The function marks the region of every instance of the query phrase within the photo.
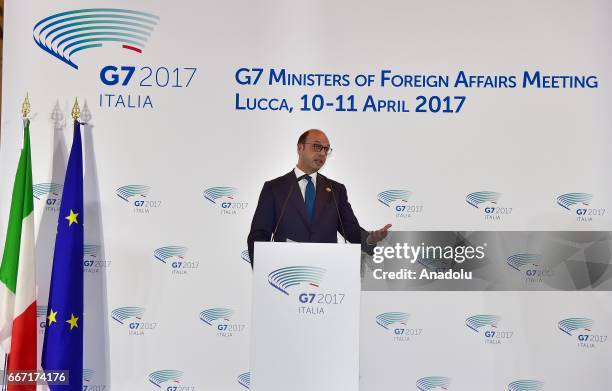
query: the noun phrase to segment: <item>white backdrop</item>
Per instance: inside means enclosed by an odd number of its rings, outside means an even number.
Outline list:
[[[304,4],[261,2],[64,1],[44,2],[6,0],[4,58],[0,160],[0,235],[4,239],[13,177],[21,142],[20,104],[28,91],[33,109],[31,126],[34,178],[39,190],[35,206],[40,307],[46,305],[54,235],[61,192],[46,183],[62,184],[72,134],[69,114],[75,97],[89,106],[84,131],[86,226],[86,383],[90,389],[145,390],[171,385],[200,390],[241,390],[248,387],[251,268],[243,258],[249,226],[263,181],[287,173],[296,162],[295,143],[301,132],[312,127],[326,130],[335,151],[322,172],[347,186],[351,203],[363,226],[371,230],[390,222],[395,230],[612,230],[609,206],[612,193],[609,177],[611,140],[611,4],[605,0],[495,3],[485,2],[311,2]],[[608,336],[612,329],[609,292],[363,292],[361,334],[361,387],[365,390],[446,386],[451,390],[506,390],[514,380],[542,380],[545,390],[611,389],[612,342],[597,342],[591,347],[579,347],[577,338],[560,331],[557,322],[570,317],[593,319],[592,335]],[[141,38],[124,36],[70,56],[77,69],[39,48],[34,39],[49,42],[64,30],[53,29],[93,18],[67,20],[43,30],[36,23],[61,12],[100,8],[64,16],[121,15],[125,26],[148,33],[126,32]],[[297,74],[345,74],[350,86],[267,85],[271,69]],[[596,76],[597,88],[522,88],[525,71],[545,75]],[[510,341],[490,345],[466,325],[467,318],[480,313],[500,316],[498,329],[515,332]],[[381,87],[381,70],[400,75],[448,75],[449,88]],[[376,315],[391,311],[409,313],[405,329],[423,329],[409,341],[394,341],[376,322]],[[516,88],[451,87],[459,71],[472,75],[515,75]],[[294,111],[237,110],[235,94],[240,94],[239,105],[246,105],[246,98],[285,98]],[[468,194],[482,190],[500,193],[495,205],[504,212],[491,218],[465,201]],[[361,111],[369,94],[378,99],[405,100],[410,113]],[[223,336],[200,316],[203,311],[220,308],[238,332]],[[418,96],[448,98],[452,112],[416,112]],[[240,85],[235,75],[240,68],[262,68],[262,76],[255,85]],[[588,205],[561,207],[556,198],[569,192],[591,195]],[[388,206],[378,201],[379,193],[392,189],[410,192],[404,201]],[[308,111],[300,110],[305,93],[310,104],[317,93],[334,106]],[[101,70],[109,65],[119,68],[119,85],[106,85],[101,79]],[[345,103],[354,95],[356,112],[337,111],[339,94]],[[356,75],[374,75],[373,86],[355,86]],[[159,18],[109,10],[105,8],[141,11]],[[413,207],[411,213],[396,213],[397,205]],[[135,67],[127,81],[122,67]],[[459,112],[456,95],[466,97]],[[50,48],[60,53],[59,38]],[[589,210],[581,219],[575,208]],[[418,380],[439,375],[443,380]],[[84,33],[75,31],[61,39]]]

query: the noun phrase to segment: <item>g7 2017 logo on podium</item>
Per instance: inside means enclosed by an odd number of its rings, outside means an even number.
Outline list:
[[[318,315],[324,315],[327,308],[336,305],[341,305],[344,301],[346,294],[337,292],[319,292],[320,286],[326,272],[324,268],[313,266],[290,266],[277,269],[268,274],[268,281],[270,285],[286,295],[291,296],[290,291],[301,287],[297,295],[299,304],[297,309],[299,314]]]

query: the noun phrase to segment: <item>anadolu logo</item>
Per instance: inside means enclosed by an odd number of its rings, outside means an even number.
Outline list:
[[[142,185],[127,185],[119,188],[116,191],[117,196],[129,204],[133,204],[133,212],[136,214],[148,214],[152,209],[159,208],[163,202],[159,200],[147,200],[147,198],[152,189],[150,186]]]
[[[143,316],[145,312],[145,309],[141,307],[121,307],[113,310],[111,313],[111,317],[121,325],[126,325],[129,331],[128,334],[134,336],[141,336],[145,335],[145,331],[155,330],[158,325],[158,322],[147,322],[143,321]]]
[[[593,194],[585,193],[566,193],[557,197],[557,204],[566,210],[576,214],[576,221],[583,222],[589,222],[593,221],[593,218],[597,216],[604,216],[606,212],[606,208],[591,208],[590,205],[594,197]]]
[[[210,308],[202,311],[199,315],[201,320],[207,325],[216,329],[217,331],[217,335],[221,337],[230,337],[234,336],[234,333],[239,333],[243,332],[246,326],[245,324],[240,324],[232,322],[233,310],[229,308]]]
[[[154,250],[154,258],[161,262],[170,266],[173,275],[182,275],[199,268],[199,261],[185,259],[188,249],[187,247],[181,246],[165,246]]]
[[[502,207],[498,206],[498,202],[501,197],[501,193],[490,191],[480,191],[471,193],[466,196],[466,202],[474,208],[483,210],[485,220],[501,220],[502,216],[509,215],[512,213],[513,208],[509,207]]]
[[[519,272],[524,273],[525,281],[529,283],[539,283],[543,282],[544,278],[551,277],[553,274],[553,270],[542,264],[543,258],[540,254],[526,253],[518,253],[507,258],[507,265]]]
[[[36,200],[40,200],[46,196],[45,205],[45,209],[48,211],[58,212],[61,204],[61,196],[63,188],[63,185],[55,183],[41,183],[33,185],[33,195]]]
[[[543,390],[544,386],[544,382],[537,380],[518,380],[511,382],[508,386],[508,391],[539,391]]]
[[[151,383],[160,388],[167,383],[179,384],[183,378],[185,372],[178,370],[169,370],[161,370],[155,371],[149,374],[148,379]],[[171,391],[177,388],[171,386],[166,388],[166,390]]]
[[[43,19],[36,23],[33,29],[33,37],[36,44],[43,50],[73,68],[78,70],[78,65],[71,59],[76,53],[110,44],[135,53],[142,53],[146,43],[159,20],[158,16],[143,12],[125,9],[101,8],[92,8],[90,9],[78,9],[54,14]]]
[[[498,325],[501,319],[499,316],[487,314],[479,314],[467,318],[465,322],[466,326],[477,333],[483,335],[485,344],[500,344],[504,341],[512,339],[514,332],[505,330],[498,330]]]
[[[38,322],[39,334],[43,335],[45,330],[46,324],[46,318],[48,315],[48,307],[46,306],[36,306],[36,311]]]
[[[391,333],[394,341],[403,342],[410,341],[412,337],[421,335],[423,329],[419,328],[407,328],[407,322],[411,316],[407,313],[403,312],[386,312],[376,316],[376,323],[384,329]]]
[[[238,383],[247,390],[250,389],[250,372],[246,372],[241,374],[237,377],[237,379]]]
[[[289,290],[295,290],[297,285],[301,288],[298,297],[299,304],[297,309],[299,314],[320,315],[324,315],[327,308],[342,304],[345,297],[345,293],[335,292],[319,292],[321,282],[325,275],[326,269],[314,266],[290,266],[277,269],[269,273],[268,277],[268,281],[271,286],[288,296],[290,296]],[[316,288],[315,292],[311,291]]]
[[[236,215],[238,211],[246,209],[248,206],[248,202],[240,202],[237,198],[238,189],[233,187],[212,187],[204,190],[203,193],[204,198],[213,204],[217,205],[221,210],[221,214],[228,215]]]
[[[377,195],[378,201],[387,207],[393,208],[396,218],[409,218],[423,211],[423,205],[410,204],[408,201],[412,194],[412,192],[405,190],[385,190]]]
[[[111,260],[101,259],[100,254],[101,247],[99,245],[91,244],[84,244],[83,249],[84,258],[83,261],[84,268],[84,272],[89,273],[99,273],[101,270],[109,268],[111,264]]]
[[[583,348],[594,348],[598,345],[607,341],[608,335],[594,334],[592,330],[595,322],[589,318],[568,318],[561,320],[558,324],[558,328],[563,332],[569,336],[576,337],[578,341],[576,346]]]
[[[448,390],[450,383],[451,379],[447,377],[437,376],[431,376],[427,377],[421,378],[416,381],[416,385],[417,389],[421,391],[440,390]]]

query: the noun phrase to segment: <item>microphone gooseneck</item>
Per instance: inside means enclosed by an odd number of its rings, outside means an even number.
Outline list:
[[[303,175],[298,178],[297,177],[296,183],[294,183],[291,187],[283,203],[280,214],[272,234],[270,242],[274,242],[276,237],[276,233],[279,227],[285,212],[287,205],[288,202],[294,190],[296,184],[298,182],[303,179],[306,175]]]
[[[331,192],[333,201],[335,206],[340,224],[341,229],[343,238],[344,238],[345,244],[348,243],[346,237],[346,233],[344,229],[343,221],[340,214],[338,204],[336,200],[335,193],[332,186],[331,181],[327,178],[325,177],[326,180],[328,185],[329,192]]]

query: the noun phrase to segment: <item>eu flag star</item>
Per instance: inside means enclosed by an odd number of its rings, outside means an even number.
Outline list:
[[[71,319],[70,319],[65,322],[70,324],[70,330],[71,330],[76,327],[78,327],[78,326],[77,322],[79,318],[77,316],[76,318],[74,314],[71,314]]]
[[[50,313],[47,318],[48,320],[48,326],[50,326],[55,322],[56,324],[57,320],[56,319],[57,311],[53,311],[51,308]]]
[[[79,214],[80,213],[76,213],[71,209],[70,210],[70,214],[64,218],[69,221],[69,226],[70,226],[74,223],[78,224],[77,217]]]

